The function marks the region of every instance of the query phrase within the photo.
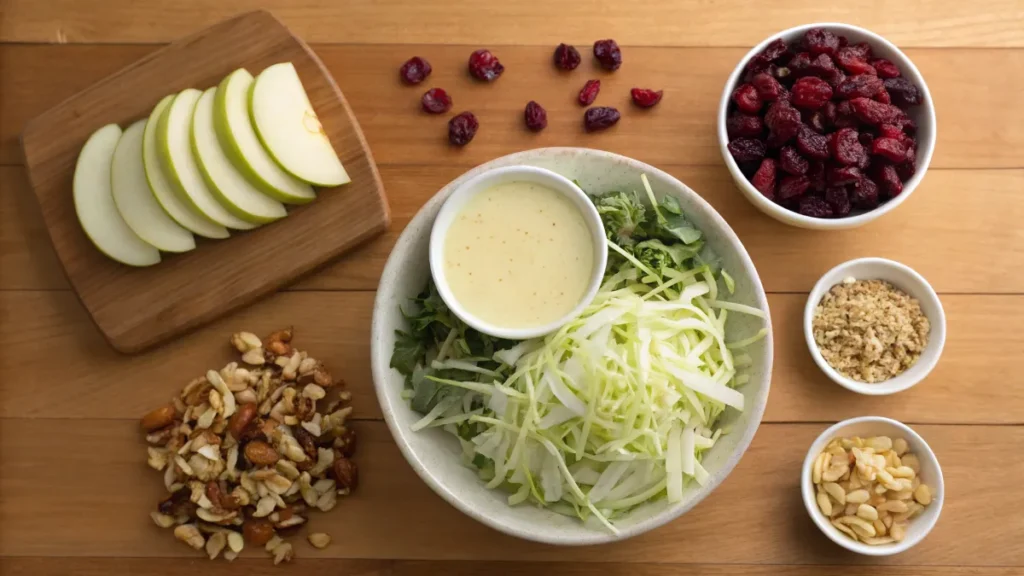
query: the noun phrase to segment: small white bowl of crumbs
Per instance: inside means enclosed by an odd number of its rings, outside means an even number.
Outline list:
[[[881,258],[861,258],[840,264],[823,275],[811,291],[804,312],[804,334],[813,360],[831,380],[852,391],[867,395],[888,395],[908,389],[924,379],[936,365],[944,347],[946,328],[944,312],[939,298],[929,283],[913,269],[894,261]]]
[[[811,444],[803,464],[801,478],[802,499],[811,518],[821,531],[835,543],[856,553],[872,556],[886,556],[903,552],[921,542],[935,526],[942,511],[945,493],[942,471],[935,453],[921,436],[901,422],[884,417],[866,416],[841,421],[826,430]]]

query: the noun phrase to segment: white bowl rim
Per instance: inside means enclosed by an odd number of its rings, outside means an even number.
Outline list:
[[[909,389],[925,379],[936,366],[944,348],[946,327],[945,316],[941,301],[930,283],[920,274],[908,266],[893,260],[877,257],[866,257],[847,261],[837,265],[823,274],[810,291],[804,309],[803,328],[806,344],[815,363],[831,380],[849,390],[863,395],[878,396],[890,395]],[[827,363],[822,355],[814,339],[812,326],[815,309],[827,290],[837,283],[828,280],[845,270],[861,264],[866,264],[893,269],[917,280],[923,288],[923,294],[912,294],[916,299],[929,301],[938,312],[937,317],[927,317],[932,327],[927,347],[936,346],[935,353],[925,360],[924,356],[908,370],[916,370],[916,376],[895,387],[883,386],[892,379],[876,383],[864,383],[844,376]]]
[[[604,227],[596,208],[579,186],[563,176],[545,168],[525,165],[513,165],[488,169],[459,185],[444,201],[431,229],[429,255],[431,273],[440,296],[451,311],[472,328],[489,335],[507,339],[522,340],[543,336],[555,331],[579,315],[592,302],[600,287],[607,266],[607,252],[604,234]],[[572,199],[586,222],[595,254],[594,267],[582,298],[572,309],[554,321],[539,326],[524,328],[511,328],[499,326],[482,319],[468,311],[456,298],[448,282],[442,265],[444,236],[450,226],[441,227],[440,223],[444,217],[460,209],[471,196],[480,193],[485,189],[473,190],[482,182],[492,179],[499,179],[508,175],[538,178],[543,184]]]
[[[460,497],[432,472],[430,467],[412,450],[404,437],[412,432],[400,426],[383,385],[387,381],[388,363],[378,361],[377,340],[372,337],[378,330],[378,315],[374,313],[371,323],[371,372],[377,397],[386,423],[402,455],[421,479],[436,493],[458,510],[488,527],[512,536],[547,544],[572,546],[600,544],[624,540],[655,529],[675,520],[698,504],[729,476],[749,447],[761,423],[770,391],[774,352],[773,330],[768,302],[760,277],[747,250],[729,224],[703,197],[694,192],[694,202],[703,205],[711,219],[728,241],[736,247],[737,253],[756,273],[749,278],[756,295],[760,298],[766,310],[765,327],[765,382],[761,401],[749,407],[750,423],[737,442],[736,448],[721,468],[695,498],[674,507],[669,508],[645,521],[628,527],[615,534],[596,530],[584,536],[568,537],[526,532],[515,532],[494,519],[463,503]],[[583,147],[547,147],[523,151],[496,158],[457,177],[439,190],[418,212],[407,228],[419,218],[425,217],[424,208],[437,196],[459,179],[485,170],[500,162],[519,162],[519,159],[537,154],[571,152],[585,152],[628,164],[641,172],[676,181],[686,190],[690,188],[668,173],[641,161],[611,152]],[[401,266],[397,254],[407,251],[412,241],[403,231],[388,257],[381,278],[387,278],[391,269]],[[375,312],[383,303],[383,291],[378,290],[374,303]]]
[[[719,148],[728,169],[747,199],[764,212],[774,216],[784,223],[812,229],[830,230],[854,228],[872,221],[890,212],[905,201],[921,182],[930,165],[937,138],[936,114],[933,100],[925,79],[911,59],[894,44],[879,34],[858,26],[835,22],[817,22],[789,28],[771,35],[744,55],[726,82],[719,104],[717,123]],[[823,28],[840,32],[855,32],[870,38],[871,42],[883,45],[901,58],[901,62],[896,62],[904,76],[913,80],[923,94],[923,110],[927,121],[931,126],[931,136],[919,151],[922,159],[911,179],[904,183],[903,191],[895,198],[870,211],[854,216],[831,219],[810,217],[789,210],[767,199],[747,180],[727,148],[729,140],[726,128],[727,112],[731,95],[749,60],[776,39],[805,32],[812,28]]]
[[[927,442],[914,430],[900,421],[880,416],[862,416],[840,421],[823,431],[810,445],[802,467],[800,479],[801,493],[805,508],[815,525],[831,540],[846,549],[861,554],[871,556],[887,556],[897,554],[907,550],[924,540],[937,523],[945,498],[944,479],[942,470],[936,454]],[[937,495],[929,506],[934,506],[935,513],[929,515],[930,521],[920,525],[913,534],[909,533],[902,542],[886,545],[872,546],[853,540],[842,534],[827,521],[817,506],[811,476],[814,461],[827,443],[844,428],[863,423],[881,423],[900,429],[913,444],[922,448],[917,450],[920,459],[921,452],[925,453],[929,467],[934,467],[935,482],[934,493]],[[919,516],[918,521],[925,519]]]

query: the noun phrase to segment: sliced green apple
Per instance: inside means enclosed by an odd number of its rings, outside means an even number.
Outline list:
[[[257,76],[251,89],[250,102],[251,119],[261,142],[276,162],[288,172],[300,179],[320,187],[338,186],[351,181],[323,128],[292,63],[286,62],[269,66]]]
[[[260,190],[282,202],[293,204],[305,204],[315,199],[315,194],[311,186],[288,173],[276,163],[261,143],[252,124],[249,111],[249,91],[255,80],[246,69],[238,69],[225,78],[217,88],[214,110],[215,127],[218,139],[233,164]]]
[[[256,223],[266,223],[288,215],[282,203],[264,194],[246,179],[231,163],[217,140],[213,119],[213,108],[216,88],[210,88],[203,93],[196,105],[192,120],[192,138],[191,143],[201,171],[210,189],[221,203],[235,215],[244,220]]]
[[[122,134],[121,128],[114,123],[101,128],[91,135],[82,149],[78,158],[73,179],[73,197],[77,216],[86,234],[98,249],[111,258],[127,265],[142,267],[157,264],[161,260],[159,251],[134,233],[121,216],[114,202],[111,187],[111,167],[115,149]]]
[[[162,99],[156,106],[151,113],[145,127],[142,152],[146,178],[154,197],[167,214],[180,225],[198,235],[213,239],[223,239],[230,236],[226,228],[213,222],[191,207],[174,192],[173,186],[160,161],[157,147],[157,127],[159,119],[177,95],[171,94]]]
[[[165,252],[184,252],[194,249],[196,245],[192,233],[180,226],[163,210],[153,194],[147,181],[142,157],[143,137],[147,120],[139,120],[124,131],[115,149],[111,165],[111,184],[113,199],[118,211],[131,230],[146,242]]]
[[[198,90],[189,88],[177,95],[158,120],[157,129],[157,146],[162,164],[175,190],[190,206],[218,224],[230,228],[240,230],[248,230],[258,226],[234,215],[218,202],[202,176],[190,143],[191,137],[192,116],[196,105],[202,93]]]

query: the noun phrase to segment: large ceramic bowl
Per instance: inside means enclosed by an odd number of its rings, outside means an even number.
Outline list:
[[[512,507],[507,504],[505,492],[487,490],[474,471],[461,465],[458,439],[439,429],[414,432],[409,428],[419,418],[402,398],[403,377],[388,365],[395,341],[395,330],[407,327],[399,308],[423,289],[430,275],[428,253],[432,224],[444,200],[462,183],[487,170],[500,166],[527,165],[544,167],[577,181],[588,193],[642,189],[640,174],[646,174],[656,194],[676,196],[687,216],[705,233],[709,246],[720,256],[722,263],[737,282],[733,301],[768,310],[768,305],[761,282],[746,249],[723,218],[694,191],[670,175],[639,161],[603,151],[577,148],[545,148],[508,155],[475,168],[441,189],[421,210],[402,233],[385,266],[374,306],[371,340],[372,375],[383,414],[400,449],[415,471],[432,489],[464,513],[497,530],[526,539],[561,545],[595,544],[627,538],[663,525],[690,510],[726,478],[748,447],[760,423],[768,397],[772,364],[772,334],[769,320],[767,337],[748,350],[754,360],[748,383],[740,388],[745,398],[745,412],[727,410],[720,424],[731,429],[706,455],[702,462],[711,477],[706,486],[688,485],[682,502],[670,505],[663,499],[641,506],[616,522],[620,534],[612,534],[595,521],[584,522],[526,504]],[[736,340],[754,335],[765,323],[736,313],[730,317],[727,339]]]

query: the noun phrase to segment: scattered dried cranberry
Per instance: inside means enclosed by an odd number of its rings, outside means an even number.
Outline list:
[[[578,67],[581,62],[581,55],[574,46],[561,43],[555,49],[553,57],[554,63],[557,68],[564,70],[573,70]]]
[[[424,111],[433,114],[441,114],[449,111],[452,105],[452,100],[445,90],[438,88],[431,88],[424,93],[421,99],[421,104]]]
[[[479,127],[478,121],[472,113],[467,111],[459,114],[450,119],[448,126],[448,135],[450,143],[457,146],[463,146],[472,141]]]
[[[833,92],[832,88],[824,81],[816,77],[805,77],[796,81],[792,89],[792,104],[798,107],[812,110],[817,109],[824,105],[832,96]]]
[[[495,80],[504,72],[504,67],[495,55],[488,50],[484,49],[480,49],[473,52],[470,57],[468,63],[470,73],[477,79],[490,82]]]
[[[892,198],[898,195],[902,192],[903,184],[894,166],[887,164],[879,165],[874,171],[874,180],[881,190],[885,192],[888,197]]]
[[[828,148],[828,137],[817,133],[805,126],[801,126],[797,135],[797,149],[805,156],[813,159],[822,160],[827,160],[830,156]]]
[[[609,39],[596,41],[593,46],[593,54],[603,68],[610,70],[616,70],[621,66],[622,60],[621,51],[615,40]]]
[[[878,186],[871,180],[866,178],[861,181],[860,185],[852,189],[850,195],[850,199],[853,205],[859,208],[867,210],[873,209],[879,205],[879,193]]]
[[[429,76],[432,70],[431,65],[425,59],[418,57],[412,57],[400,67],[400,75],[404,82],[408,84],[417,84],[421,82]]]
[[[663,95],[663,90],[656,90],[637,88],[633,88],[630,93],[633,103],[642,108],[649,108],[654,106],[659,103]]]
[[[876,74],[875,69],[868,63],[866,55],[860,50],[852,45],[839,50],[836,56],[837,63],[845,70],[851,74],[857,75],[860,74]]]
[[[787,200],[798,197],[804,194],[810,186],[810,180],[805,176],[794,176],[790,175],[783,178],[779,184],[777,194],[779,200]]]
[[[752,138],[738,138],[730,142],[727,147],[731,154],[738,163],[759,161],[765,156],[766,150],[766,144],[760,140]]]
[[[890,104],[876,102],[867,98],[856,98],[849,101],[853,112],[857,118],[866,123],[874,125],[887,124],[894,124],[904,115],[900,109]]]
[[[588,80],[580,92],[578,98],[579,104],[583,106],[588,106],[594,102],[600,90],[600,80]]]
[[[780,100],[772,104],[766,113],[764,121],[766,125],[781,144],[796,136],[801,126],[801,117],[800,112],[793,107],[788,101]]]
[[[797,212],[803,215],[818,218],[829,218],[833,216],[833,211],[830,205],[822,198],[815,196],[806,196],[800,199],[797,209]]]
[[[845,165],[856,165],[863,161],[866,153],[858,138],[858,132],[852,128],[843,128],[832,134],[829,142],[832,156],[839,163]]]
[[[906,147],[897,139],[885,137],[875,138],[872,144],[871,154],[884,157],[894,163],[900,163],[904,161],[906,156]]]
[[[779,156],[779,167],[784,171],[793,175],[803,175],[807,173],[809,168],[809,161],[803,157],[791,146],[786,146],[781,149]]]
[[[863,176],[860,170],[855,166],[845,166],[841,167],[833,167],[827,171],[827,180],[830,186],[843,186],[849,184],[858,184],[861,180]]]
[[[762,102],[759,98],[756,88],[751,84],[741,84],[733,93],[731,97],[741,111],[752,114],[758,112],[762,106]]]
[[[775,160],[768,158],[762,160],[758,169],[751,179],[752,185],[764,195],[768,199],[773,200],[775,196],[776,166]]]
[[[596,107],[586,110],[584,117],[584,126],[586,131],[590,132],[602,130],[609,128],[618,122],[620,118],[620,114],[618,110],[613,107]]]
[[[885,59],[874,59],[870,61],[871,66],[874,67],[878,76],[884,79],[899,77],[901,74],[899,68],[889,60]]]
[[[823,28],[812,28],[805,33],[803,45],[813,54],[826,54],[831,55],[836,53],[839,49],[839,38],[832,32]]]
[[[783,86],[779,82],[775,77],[766,72],[762,72],[757,74],[752,78],[751,83],[754,87],[760,100],[765,101],[775,101],[784,90]]]
[[[850,198],[847,189],[842,187],[833,187],[826,190],[825,196],[825,200],[833,210],[833,215],[839,217],[847,216],[851,211],[852,208]]]
[[[883,81],[876,76],[863,74],[849,77],[836,89],[836,96],[843,99],[850,99],[860,97],[865,97],[870,98],[884,90]]]
[[[546,110],[535,101],[530,100],[527,104],[524,111],[524,120],[527,128],[535,132],[542,130],[547,126],[547,119]]]
[[[728,118],[726,123],[727,129],[727,133],[730,139],[743,136],[749,136],[753,137],[760,136],[764,129],[764,123],[760,116],[737,113]]]
[[[884,86],[891,98],[893,104],[903,107],[915,106],[921,104],[922,98],[919,89],[910,81],[903,77],[884,79]]]

